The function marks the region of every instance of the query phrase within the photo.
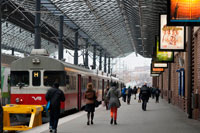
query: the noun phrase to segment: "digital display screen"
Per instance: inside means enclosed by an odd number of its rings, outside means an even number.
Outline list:
[[[168,0],[168,22],[172,24],[181,25],[199,25],[200,19],[200,0]]]

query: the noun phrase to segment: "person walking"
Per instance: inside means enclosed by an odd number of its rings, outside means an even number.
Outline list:
[[[127,95],[127,104],[129,105],[131,100],[132,90],[133,89],[129,86],[127,90],[128,94]]]
[[[106,96],[108,92],[110,87],[107,85],[104,95],[104,101],[106,108],[107,111],[108,109],[108,104],[109,102],[107,97]]]
[[[50,128],[49,126],[50,132],[57,133],[57,128],[60,112],[60,103],[65,101],[65,97],[63,91],[59,89],[59,85],[58,83],[54,83],[53,87],[48,90],[45,97],[46,99],[46,101],[50,101]]]
[[[117,125],[117,110],[121,105],[119,99],[121,95],[120,91],[117,87],[117,85],[115,82],[111,84],[111,87],[109,91],[108,92],[107,97],[109,100],[109,106],[111,119],[110,124],[113,124],[113,116],[114,118],[114,124]]]
[[[140,90],[139,99],[141,100],[142,98],[142,107],[143,111],[146,111],[147,103],[149,99],[150,95],[150,91],[146,84],[147,83],[145,83]]]
[[[133,90],[133,95],[134,93],[135,97],[134,99],[136,99],[137,92],[138,90],[136,86],[135,86]]]
[[[90,114],[91,116],[91,124],[93,124],[93,121],[95,109],[95,101],[97,98],[95,90],[93,90],[93,86],[92,83],[88,83],[87,85],[87,89],[85,93],[85,97],[86,101],[85,111],[87,112],[87,118],[88,122],[87,120],[87,125],[90,125]]]
[[[155,90],[156,102],[157,103],[159,103],[160,90],[157,88]]]
[[[126,91],[127,89],[125,85],[124,88],[122,90],[122,97],[124,102],[126,102]]]

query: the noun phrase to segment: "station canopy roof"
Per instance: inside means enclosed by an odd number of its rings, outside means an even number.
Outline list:
[[[159,15],[167,12],[167,0],[41,0],[41,24],[42,48],[46,48],[49,52],[53,52],[57,51],[59,27],[59,18],[62,14],[64,17],[64,47],[70,49],[74,49],[74,36],[77,31],[79,34],[79,49],[84,49],[87,41],[91,45],[97,45],[97,49],[105,51],[110,57],[114,57],[125,56],[133,52],[135,52],[145,57],[151,58],[152,54],[153,46],[155,42],[155,35],[159,35]],[[4,20],[2,25],[3,29],[2,38],[3,48],[8,49],[15,48],[15,50],[29,53],[34,46],[34,27],[35,5],[36,0],[5,0],[2,6],[3,20]],[[89,47],[89,51],[93,51],[93,47]]]

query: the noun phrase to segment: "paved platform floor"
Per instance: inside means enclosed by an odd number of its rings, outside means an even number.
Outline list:
[[[128,105],[123,102],[121,107],[118,111],[118,125],[110,125],[110,112],[105,110],[105,107],[100,107],[95,111],[94,125],[89,125],[91,126],[86,125],[87,120],[86,117],[86,112],[80,112],[71,116],[63,118],[59,121],[58,133],[200,133],[200,121],[193,120],[187,119],[187,115],[183,111],[176,107],[167,103],[166,101],[162,100],[157,104],[153,98],[148,104],[147,111],[142,111],[141,107],[141,103],[139,103],[135,100],[132,99],[131,103],[132,104]],[[28,132],[37,133],[41,132],[44,133],[48,133],[48,124],[46,124],[29,131]]]

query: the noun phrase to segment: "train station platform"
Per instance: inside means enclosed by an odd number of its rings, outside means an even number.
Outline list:
[[[153,99],[150,100],[147,107],[147,111],[142,111],[141,107],[141,103],[139,103],[135,100],[132,99],[130,106],[123,102],[121,107],[118,111],[118,125],[110,125],[110,111],[106,111],[105,107],[99,107],[95,112],[94,125],[86,125],[87,119],[86,112],[83,111],[70,116],[68,116],[59,120],[58,133],[200,133],[200,122],[195,120],[188,119],[186,114],[176,107],[170,104],[163,100],[160,100],[160,103],[155,103],[155,100]],[[25,132],[28,133],[49,133],[48,127],[48,123],[41,126]]]

